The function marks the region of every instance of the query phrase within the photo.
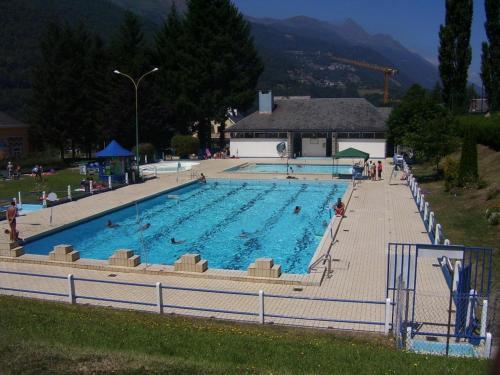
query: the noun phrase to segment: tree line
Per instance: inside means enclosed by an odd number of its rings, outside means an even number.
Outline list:
[[[446,0],[446,15],[444,24],[440,26],[439,37],[440,42],[439,49],[439,69],[442,86],[442,98],[448,109],[456,114],[467,112],[469,104],[467,92],[468,70],[471,63],[472,53],[470,42],[473,11],[473,0]],[[500,0],[484,0],[486,17],[485,28],[487,39],[482,45],[481,77],[491,112],[500,110]]]
[[[80,149],[90,156],[91,152],[105,142],[115,139],[130,149],[135,143],[135,95],[133,83],[112,71],[117,70],[136,78],[158,66],[158,71],[146,77],[138,86],[139,129],[141,142],[151,142],[158,148],[166,147],[174,134],[197,134],[201,147],[211,146],[210,128],[212,119],[224,124],[230,108],[248,109],[255,101],[255,90],[263,65],[250,36],[250,26],[230,0],[189,0],[186,13],[180,14],[174,6],[152,43],[148,43],[143,34],[139,20],[133,13],[127,12],[121,25],[107,44],[83,23],[75,26],[64,23],[50,23],[40,41],[41,61],[34,69],[33,98],[31,109],[33,143],[39,150],[48,145],[59,149],[63,156],[65,148]]]
[[[470,43],[473,8],[473,0],[446,0],[446,19],[439,31],[439,69],[441,82],[430,92],[417,85],[412,86],[392,113],[388,121],[390,143],[408,146],[413,150],[415,159],[423,161],[432,161],[439,172],[439,164],[443,157],[458,149],[461,143],[461,154],[460,163],[446,158],[444,165],[445,180],[448,188],[455,185],[477,184],[479,180],[476,144],[477,140],[496,149],[500,143],[498,136],[500,128],[491,121],[485,121],[481,124],[470,118],[456,117],[468,112],[471,99],[478,96],[472,86],[468,86],[468,74],[472,53]],[[486,19],[485,28],[488,40],[482,44],[482,57],[481,76],[488,101],[490,111],[498,111],[500,107],[500,0],[485,0]]]

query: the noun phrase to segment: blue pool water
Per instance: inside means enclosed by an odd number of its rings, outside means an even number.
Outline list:
[[[345,194],[347,183],[288,181],[209,180],[207,184],[195,184],[166,193],[133,206],[128,207],[28,243],[24,246],[27,253],[48,254],[56,244],[71,244],[79,251],[82,258],[107,259],[117,249],[128,248],[140,255],[142,263],[172,264],[184,253],[198,253],[207,260],[210,268],[245,270],[258,257],[273,257],[276,264],[281,264],[283,272],[306,273],[310,260],[316,249],[324,232],[323,220],[329,220],[329,205]],[[120,226],[114,228],[106,228],[107,219]],[[171,237],[186,242],[177,245],[171,244]],[[149,222],[151,226],[142,232],[137,228]],[[301,214],[295,215],[293,210],[296,205],[301,207]],[[242,230],[249,234],[245,237],[239,237]]]
[[[318,165],[306,164],[289,164],[290,169],[289,170],[290,174],[319,174],[352,175],[352,166],[348,165],[316,164]],[[287,164],[273,164],[257,163],[255,164],[247,164],[240,166],[231,168],[225,171],[227,172],[236,173],[287,173]]]

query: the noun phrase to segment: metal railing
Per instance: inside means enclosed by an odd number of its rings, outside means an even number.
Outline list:
[[[25,293],[31,295],[44,297],[49,296],[74,304],[80,301],[99,303],[111,303],[118,307],[122,305],[147,307],[162,315],[165,308],[186,313],[193,312],[214,313],[221,314],[220,319],[228,315],[254,317],[258,323],[265,324],[267,318],[281,319],[289,322],[284,324],[303,325],[307,322],[315,322],[349,324],[355,324],[359,326],[376,326],[383,327],[383,333],[388,334],[391,327],[392,304],[389,298],[381,301],[338,298],[326,298],[310,296],[303,296],[266,293],[262,290],[254,292],[185,287],[169,285],[158,282],[154,284],[148,283],[96,279],[73,276],[75,275],[60,276],[0,269],[0,274],[3,278],[0,289],[5,294]],[[301,302],[315,302],[333,304],[360,304],[385,306],[384,313],[384,321],[378,321],[357,319],[341,316],[326,316],[292,315],[286,313],[287,309],[283,310],[283,303],[279,303],[269,310],[265,305],[274,300],[291,300]],[[234,301],[225,299],[225,306],[238,306],[238,300],[243,297],[250,298],[250,305],[259,307],[247,309],[227,309],[219,305],[207,306],[202,303],[191,305],[184,303],[173,303],[177,300],[182,302],[194,300],[188,296],[191,292],[200,294],[196,301],[200,300],[203,295],[234,297]],[[53,280],[58,283],[56,290],[46,290],[42,287],[48,283],[37,283],[37,288],[12,285],[4,279],[9,276],[21,278],[16,282],[26,284],[31,279],[40,279]],[[129,295],[136,293],[138,299],[117,298],[125,294],[123,289],[106,290],[106,287],[115,288],[128,288]],[[94,295],[88,291],[93,289],[85,286],[85,284],[98,284],[98,289],[94,289]],[[174,294],[182,292],[170,301],[167,299]],[[212,304],[216,297],[207,299]],[[230,317],[227,319],[238,320]]]

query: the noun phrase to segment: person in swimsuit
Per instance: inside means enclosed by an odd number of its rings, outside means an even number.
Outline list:
[[[18,237],[18,232],[16,228],[16,218],[18,214],[18,210],[16,206],[16,202],[14,200],[11,202],[11,206],[7,208],[6,212],[6,216],[10,229],[10,240],[13,241],[17,241]]]
[[[300,206],[296,206],[293,212],[295,214],[299,214],[301,210],[301,207]]]
[[[345,213],[345,206],[343,202],[342,203],[341,198],[338,198],[337,202],[334,206],[334,208],[336,216],[341,217],[343,217]]]
[[[182,244],[186,241],[179,240],[176,240],[173,236],[171,239],[171,244],[178,245],[178,244]]]

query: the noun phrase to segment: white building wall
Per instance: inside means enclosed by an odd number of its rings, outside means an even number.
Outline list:
[[[370,158],[385,158],[386,154],[386,141],[381,139],[339,139],[338,142],[339,149],[338,150],[339,152],[349,148],[354,148],[359,150],[370,154]]]
[[[240,138],[234,138],[230,140],[230,152],[231,156],[246,157],[281,157],[277,151],[276,147],[279,143],[284,142],[287,144],[287,150],[288,148],[287,139],[264,139],[254,138],[250,139]]]
[[[302,138],[302,156],[307,157],[307,156],[312,157],[326,157],[326,138]]]

